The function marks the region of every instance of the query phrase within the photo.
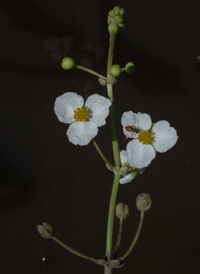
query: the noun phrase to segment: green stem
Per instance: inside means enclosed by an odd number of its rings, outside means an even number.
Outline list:
[[[104,274],[112,274],[112,268],[110,267],[105,267],[104,270]]]
[[[99,260],[93,257],[91,257],[77,251],[66,245],[58,239],[57,238],[53,236],[52,239],[63,247],[70,252],[78,256],[88,260],[92,261],[96,263],[98,263]]]
[[[125,254],[121,257],[120,258],[121,261],[125,259],[130,253],[134,247],[139,237],[141,230],[144,217],[144,211],[141,211],[140,218],[140,222],[136,233],[132,243],[131,244],[129,248]]]
[[[98,77],[102,79],[107,80],[107,78],[94,71],[84,67],[78,65],[74,65],[74,67],[76,67],[78,69],[85,71]]]
[[[121,165],[119,148],[117,135],[116,130],[116,126],[114,109],[113,98],[113,89],[111,84],[107,83],[107,86],[108,96],[112,103],[111,107],[110,108],[110,116],[111,128],[112,140],[113,152],[114,160],[116,165],[119,166]],[[112,64],[113,59],[114,51],[115,35],[110,35],[110,39],[108,55],[107,72],[107,77],[108,79],[111,75],[110,76],[110,71]]]
[[[112,250],[112,242],[113,226],[114,216],[115,206],[117,194],[119,182],[121,175],[119,172],[115,172],[114,179],[114,181],[111,194],[109,210],[108,218],[107,229],[106,249],[106,255],[109,260],[111,258]]]
[[[116,257],[116,255],[120,246],[122,237],[122,231],[123,223],[123,219],[121,216],[119,223],[119,230],[116,244],[114,252],[114,257]]]
[[[92,141],[97,151],[101,157],[109,167],[111,170],[115,167],[109,162],[100,149],[98,145],[95,140],[96,139],[92,139]]]
[[[116,127],[115,119],[114,106],[112,102],[112,105],[110,107],[110,119],[111,127],[112,141],[113,153],[114,159],[116,166],[120,166],[121,164],[119,148],[118,140],[117,136]]]

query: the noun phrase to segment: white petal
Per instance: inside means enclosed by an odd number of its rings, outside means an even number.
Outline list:
[[[144,167],[147,167],[155,157],[156,155],[156,153],[154,149],[151,145],[144,145],[141,143],[136,139],[134,140],[129,142],[127,145],[126,149],[128,153],[128,161],[131,166],[140,169]]]
[[[105,119],[106,119],[109,113],[109,108],[111,105],[111,101],[108,99],[104,97],[97,94],[96,94],[89,96],[85,104],[85,107],[88,109],[89,113],[89,120],[94,123],[99,127],[105,125],[106,123]]]
[[[165,152],[171,148],[175,145],[178,139],[178,138],[176,130],[172,127],[171,128],[169,122],[163,120],[154,124],[152,131],[154,134],[154,138],[153,145],[154,147],[157,151],[162,153]]]
[[[73,92],[68,92],[56,98],[54,109],[56,115],[60,122],[67,123],[71,123],[76,120],[73,118],[74,114],[74,110],[83,106],[84,102],[83,98],[79,95]]]
[[[120,179],[119,183],[122,184],[128,183],[132,181],[135,177],[137,175],[134,175],[131,173],[129,174],[124,177]]]
[[[128,126],[137,126],[135,125],[136,121],[136,117],[135,113],[131,112],[133,111],[127,111],[129,112],[124,112],[121,119],[121,123],[123,127]]]
[[[75,122],[69,126],[69,129],[67,130],[67,134],[69,141],[73,143],[74,145],[78,145],[77,144],[81,146],[87,145],[91,140],[93,138],[97,135],[98,131],[98,129],[96,125],[94,123],[90,122]]]
[[[150,129],[150,128],[152,124],[151,117],[147,114],[143,113],[136,113],[138,114],[131,112],[133,111],[130,111],[123,113],[121,120],[121,123],[123,127],[123,131],[125,135],[131,137],[129,138],[134,138],[138,135],[135,133],[134,133],[130,136],[130,132],[125,129],[126,126],[134,126],[140,130],[146,130]]]
[[[137,127],[142,130],[146,130],[150,129],[150,128],[152,124],[151,118],[148,114],[144,113],[137,113],[137,117],[138,123]]]
[[[121,163],[123,164],[127,162],[128,160],[127,161],[128,157],[127,159],[128,155],[126,150],[122,150],[121,152],[120,150],[120,155]]]

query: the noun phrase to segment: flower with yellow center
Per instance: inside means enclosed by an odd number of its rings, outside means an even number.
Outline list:
[[[170,125],[167,121],[163,120],[156,123],[152,125],[151,117],[147,114],[143,113],[134,113],[131,111],[123,113],[121,121],[123,127],[123,131],[125,135],[129,138],[133,138],[133,140],[128,143],[126,148],[128,156],[128,163],[133,167],[140,169],[148,166],[151,162],[156,156],[156,151],[161,153],[165,152],[174,146],[177,142],[178,138],[176,130],[172,127]],[[133,132],[131,132],[131,127],[133,128]]]
[[[97,135],[98,131],[98,127],[104,126],[106,122],[105,120],[109,113],[109,108],[111,104],[110,100],[104,97],[97,94],[92,95],[88,97],[84,105],[84,99],[79,95],[73,92],[68,92],[56,98],[54,109],[56,115],[60,122],[70,124],[67,132],[67,136],[70,142],[76,145],[82,145],[80,146],[86,145]]]

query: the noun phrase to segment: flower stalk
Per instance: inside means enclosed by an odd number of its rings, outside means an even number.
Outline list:
[[[113,227],[114,215],[116,200],[118,190],[119,182],[121,175],[121,173],[119,172],[115,172],[114,179],[114,181],[111,194],[109,210],[108,216],[107,231],[106,248],[106,257],[109,259],[111,259],[112,251],[112,245]]]
[[[115,167],[109,162],[100,149],[95,139],[92,140],[92,141],[97,151],[106,164],[108,165],[111,170]]]
[[[100,78],[100,79],[107,80],[107,78],[100,74],[92,70],[79,65],[76,65],[75,63],[74,67],[76,67],[76,68],[87,72],[96,76]]]
[[[78,256],[88,260],[94,262],[98,264],[99,260],[93,257],[89,256],[86,255],[80,252],[73,249],[62,242],[54,236],[53,235],[52,239],[67,250],[72,253]]]
[[[130,253],[134,247],[139,237],[142,227],[144,216],[144,211],[141,211],[140,218],[140,220],[138,228],[134,238],[130,246],[124,255],[120,257],[120,259],[121,261],[125,259]]]

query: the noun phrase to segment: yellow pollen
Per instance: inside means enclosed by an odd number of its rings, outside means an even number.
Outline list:
[[[88,119],[89,115],[88,114],[88,110],[83,107],[79,108],[76,108],[78,109],[74,111],[74,117],[72,118],[76,119],[76,121],[84,122]]]
[[[152,141],[152,133],[148,131],[150,130],[145,130],[141,132],[140,132],[137,138],[139,141],[140,142],[145,145],[147,145],[151,143]]]

